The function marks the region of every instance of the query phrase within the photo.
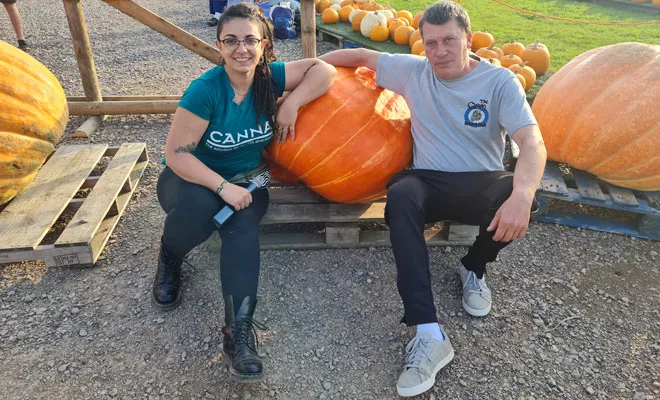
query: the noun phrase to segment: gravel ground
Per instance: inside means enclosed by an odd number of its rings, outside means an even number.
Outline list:
[[[271,328],[261,336],[268,378],[255,385],[239,385],[230,380],[220,356],[222,315],[217,254],[195,249],[184,272],[184,304],[174,312],[161,313],[151,307],[149,296],[163,217],[154,193],[170,116],[110,117],[91,139],[64,138],[62,144],[100,142],[116,145],[130,141],[147,142],[151,161],[101,260],[91,269],[47,269],[40,262],[0,266],[0,398],[11,399],[396,399],[395,382],[403,361],[403,351],[413,332],[397,323],[403,311],[395,287],[395,265],[390,249],[306,251],[264,251],[258,317]],[[533,223],[528,237],[506,248],[490,269],[489,282],[494,294],[493,312],[486,318],[473,318],[462,312],[457,265],[465,247],[432,248],[430,254],[438,314],[454,344],[457,358],[438,375],[436,386],[419,399],[660,399],[660,243],[553,225]],[[210,67],[208,62],[184,50],[99,1],[86,1],[84,6],[100,82],[105,95],[180,94],[192,79]],[[19,1],[33,55],[47,65],[58,77],[69,95],[83,95],[61,2],[24,0]],[[214,30],[205,26],[207,2],[145,1],[139,2],[210,43]],[[276,43],[283,61],[300,58],[300,39]],[[0,38],[14,42],[14,36],[5,13],[0,13]],[[71,118],[69,134],[83,119]],[[320,53],[332,47],[319,42]]]

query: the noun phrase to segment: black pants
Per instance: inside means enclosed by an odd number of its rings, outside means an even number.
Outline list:
[[[157,194],[160,205],[167,214],[162,239],[163,245],[168,252],[178,258],[182,258],[194,248],[203,242],[217,229],[213,223],[212,218],[226,203],[210,190],[202,186],[188,182],[176,175],[169,167],[161,173],[157,186]],[[260,266],[259,224],[267,209],[269,201],[269,195],[267,189],[257,189],[252,194],[253,201],[248,208],[238,211],[218,230],[222,241],[220,264],[220,273],[222,293],[223,297],[233,295],[236,314],[244,297],[249,296],[256,299]]]
[[[437,322],[436,310],[433,301],[428,251],[424,237],[424,224],[447,220],[456,221],[461,223],[480,226],[479,234],[467,254],[461,261],[468,270],[474,271],[478,278],[483,277],[487,263],[495,260],[499,251],[510,242],[498,242],[493,240],[494,233],[486,230],[500,206],[511,194],[513,187],[513,173],[505,171],[453,173],[429,170],[406,170],[394,176],[388,185],[385,217],[391,231],[390,235],[397,268],[397,286],[404,305],[404,314],[402,322],[410,326],[425,323]]]

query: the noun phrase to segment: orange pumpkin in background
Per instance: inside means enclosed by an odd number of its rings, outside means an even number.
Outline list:
[[[410,164],[412,157],[412,138],[410,130],[410,112],[404,100],[400,95],[375,85],[375,72],[366,68],[337,68],[337,75],[330,91],[301,109],[295,127],[296,137],[294,141],[289,140],[282,144],[272,142],[267,148],[268,158],[299,178],[311,189],[327,199],[338,202],[354,203],[371,201],[383,197],[386,192],[386,185],[392,176]],[[277,172],[273,170],[273,178],[280,180]]]
[[[550,159],[567,163],[576,168],[585,170],[612,184],[628,188],[650,191],[660,190],[660,126],[657,109],[660,102],[660,91],[657,86],[660,79],[660,46],[640,43],[620,43],[591,50],[576,57],[549,78],[543,85],[534,100],[532,108],[541,130]]]
[[[23,51],[3,41],[0,41],[0,205],[6,203],[26,188],[33,180],[48,155],[54,151],[54,145],[59,142],[68,121],[68,108],[65,93],[57,79],[44,65]]]

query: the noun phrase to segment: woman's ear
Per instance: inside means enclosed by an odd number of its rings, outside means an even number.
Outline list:
[[[262,52],[268,44],[269,43],[268,39],[262,39],[262,42],[261,44]]]

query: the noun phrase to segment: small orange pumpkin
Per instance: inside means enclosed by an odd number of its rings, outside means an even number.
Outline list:
[[[527,65],[534,69],[537,75],[540,76],[546,73],[549,67],[551,60],[550,53],[546,46],[540,43],[538,39],[535,42],[527,46],[519,56],[522,60],[527,62]]]
[[[411,48],[415,42],[422,39],[421,32],[417,29],[411,34],[409,41],[409,44]]]
[[[507,43],[502,46],[502,50],[504,55],[515,55],[520,56],[520,55],[523,51],[525,47],[524,44],[523,44],[512,39],[511,42]]]
[[[339,13],[339,19],[343,22],[348,22],[350,14],[354,11],[354,8],[349,5],[347,6],[342,7]]]
[[[494,41],[492,34],[484,31],[477,31],[472,34],[472,41],[471,48],[473,52],[481,48],[487,47],[491,45]]]
[[[418,29],[419,27],[419,23],[421,19],[423,16],[423,12],[418,12],[414,17],[412,23],[413,28]]]
[[[331,8],[326,8],[322,13],[322,22],[325,24],[333,24],[337,23],[339,19],[339,15],[336,10],[335,10]]]
[[[389,31],[386,25],[381,22],[380,22],[370,30],[370,38],[372,41],[379,42],[383,42],[388,40],[389,36]]]
[[[500,59],[501,65],[506,68],[508,68],[513,65],[522,63],[523,61],[521,58],[515,55],[507,55],[501,58]]]
[[[414,30],[415,29],[410,26],[403,26],[396,29],[393,39],[396,44],[401,45],[409,45],[409,41],[410,37],[414,31]]]
[[[525,79],[525,90],[529,90],[534,84],[536,80],[536,74],[534,70],[530,67],[526,65],[526,61],[522,63],[512,65],[508,67],[508,68],[515,73],[520,73]]]
[[[411,48],[411,53],[415,55],[420,55],[424,50],[423,40],[420,39],[416,41]]]

